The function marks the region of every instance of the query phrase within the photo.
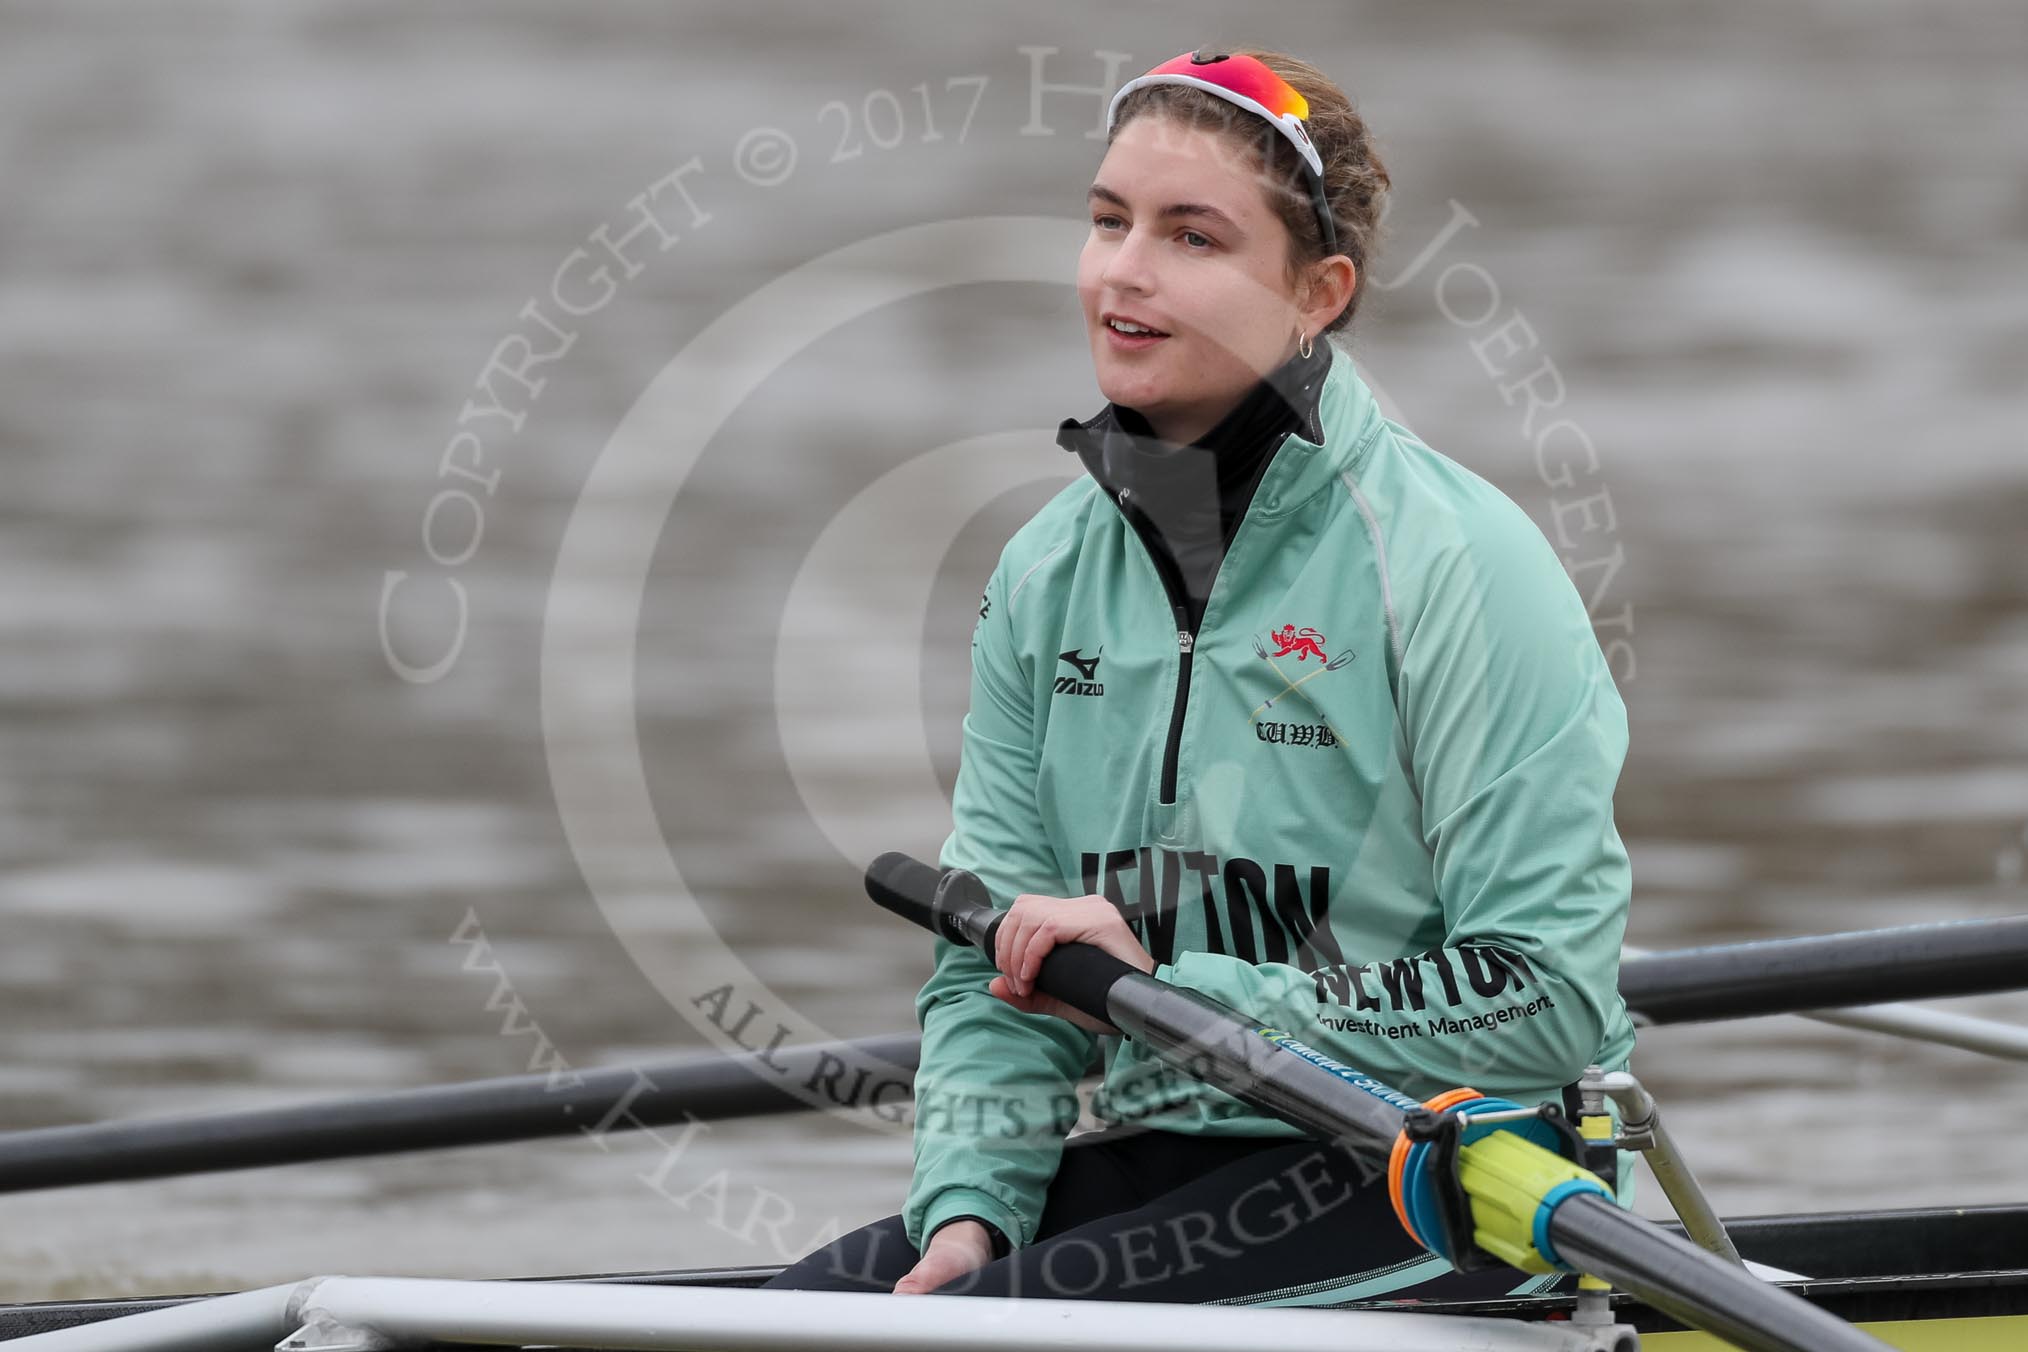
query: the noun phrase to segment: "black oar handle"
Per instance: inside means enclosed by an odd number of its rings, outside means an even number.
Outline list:
[[[933,916],[932,903],[940,875],[937,870],[904,853],[891,851],[881,854],[866,868],[865,885],[868,894],[875,903],[915,925],[935,931],[937,927]]]
[[[979,878],[963,869],[941,871],[899,852],[888,852],[875,859],[866,871],[865,885],[869,896],[882,907],[955,943],[977,947],[989,958],[994,957],[997,932],[1007,913],[996,909]],[[1036,975],[1036,988],[1101,1021],[1112,1022],[1106,1003],[1115,984],[1123,977],[1139,973],[1135,966],[1088,943],[1056,945],[1044,958]]]

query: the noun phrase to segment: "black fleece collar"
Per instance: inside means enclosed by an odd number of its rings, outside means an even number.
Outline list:
[[[1214,428],[1192,444],[1181,446],[1159,440],[1138,410],[1109,403],[1091,420],[1065,419],[1059,426],[1058,445],[1076,454],[1146,542],[1192,632],[1197,628],[1214,577],[1265,472],[1292,431],[1317,448],[1325,442],[1319,403],[1332,362],[1332,345],[1319,341],[1308,358],[1297,354],[1256,382]]]
[[[1318,340],[1309,359],[1296,354],[1253,385],[1245,396],[1213,429],[1191,445],[1221,455],[1241,447],[1267,427],[1288,420],[1291,430],[1313,445],[1325,444],[1320,412],[1321,396],[1332,359],[1332,344]],[[1099,451],[1122,437],[1162,446],[1139,411],[1109,402],[1094,417],[1083,421],[1068,417],[1060,422],[1057,445],[1080,455],[1102,484],[1108,481],[1086,452]]]

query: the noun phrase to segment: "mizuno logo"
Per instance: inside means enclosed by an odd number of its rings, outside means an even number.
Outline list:
[[[1059,660],[1072,666],[1078,672],[1077,676],[1059,675],[1056,680],[1053,693],[1083,696],[1102,696],[1104,692],[1103,684],[1097,681],[1096,677],[1103,650],[1102,646],[1090,659],[1083,656],[1080,647],[1059,654]]]
[[[1074,649],[1059,654],[1059,660],[1068,663],[1078,670],[1081,677],[1087,681],[1096,680],[1096,670],[1102,654],[1102,647],[1099,653],[1088,659],[1083,657],[1080,649]]]

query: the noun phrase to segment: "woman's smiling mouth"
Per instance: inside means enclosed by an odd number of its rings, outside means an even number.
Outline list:
[[[1102,317],[1102,325],[1108,334],[1110,345],[1122,350],[1141,350],[1153,346],[1171,335],[1167,332],[1126,316],[1109,313]]]

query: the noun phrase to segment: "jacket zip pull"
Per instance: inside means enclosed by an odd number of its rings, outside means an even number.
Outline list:
[[[1180,653],[1187,655],[1192,654],[1194,649],[1194,636],[1186,629],[1179,629],[1177,636]]]

